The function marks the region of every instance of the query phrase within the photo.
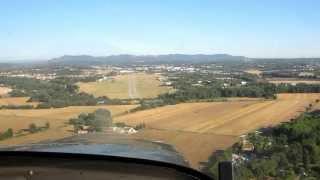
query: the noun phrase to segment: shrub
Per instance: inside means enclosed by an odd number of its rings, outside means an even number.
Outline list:
[[[6,132],[0,133],[0,140],[8,139],[9,138],[13,137],[13,130],[10,128],[5,131]]]
[[[35,125],[37,124],[31,123],[29,126],[29,132],[31,133],[35,133],[39,131],[39,128]]]
[[[134,129],[138,130],[143,129],[147,126],[146,125],[145,123],[139,123],[141,124],[137,124]]]
[[[50,123],[48,122],[46,122],[44,127],[45,129],[49,129],[50,127]]]
[[[114,124],[116,125],[114,126],[119,127],[126,127],[126,124],[122,122],[118,122]]]

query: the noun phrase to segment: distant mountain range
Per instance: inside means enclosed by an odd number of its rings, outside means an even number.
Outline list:
[[[135,55],[123,54],[121,55],[100,56],[80,55],[66,55],[48,60],[28,60],[13,62],[5,61],[0,63],[0,69],[4,69],[20,67],[30,67],[37,66],[41,67],[46,66],[80,66],[103,65],[117,65],[154,64],[186,64],[209,63],[226,63],[230,62],[251,63],[299,63],[316,63],[314,62],[320,63],[320,58],[257,58],[250,58],[243,56],[235,56],[227,54],[195,54],[191,55],[187,54],[178,54],[156,55]]]
[[[113,64],[143,64],[164,63],[174,64],[177,63],[203,63],[207,62],[228,61],[244,61],[249,59],[243,56],[234,56],[226,54],[215,54],[211,55],[197,54],[193,55],[179,54],[169,54],[167,55],[138,55],[140,56],[132,55],[121,55],[101,56],[97,56],[81,55],[75,56],[67,55],[49,60],[49,64],[70,65],[90,65]]]

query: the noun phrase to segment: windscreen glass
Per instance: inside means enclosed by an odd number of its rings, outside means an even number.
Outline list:
[[[197,1],[141,0],[99,1],[101,0],[81,1],[1,0],[0,6],[0,147],[4,150],[18,150],[79,153],[123,156],[163,161],[193,168],[217,179],[218,163],[222,161],[232,161],[236,179],[297,179],[302,178],[320,179],[320,57],[320,22],[320,3],[312,0],[300,1],[275,0],[263,1],[219,1],[201,0]]]

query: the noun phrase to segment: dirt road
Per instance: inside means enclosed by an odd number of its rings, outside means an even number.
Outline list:
[[[139,95],[137,90],[136,79],[136,75],[134,74],[130,74],[128,77],[128,95],[130,99],[139,98]]]

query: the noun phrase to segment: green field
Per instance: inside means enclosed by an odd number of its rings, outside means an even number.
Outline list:
[[[160,86],[160,82],[161,81],[157,80],[158,75],[153,74],[137,73],[132,74],[120,75],[115,77],[111,80],[107,80],[100,82],[78,83],[81,91],[92,94],[95,96],[106,96],[110,98],[119,98],[123,99],[132,98],[130,99],[137,98],[150,98],[158,96],[160,94],[168,92],[173,89],[164,86]]]

